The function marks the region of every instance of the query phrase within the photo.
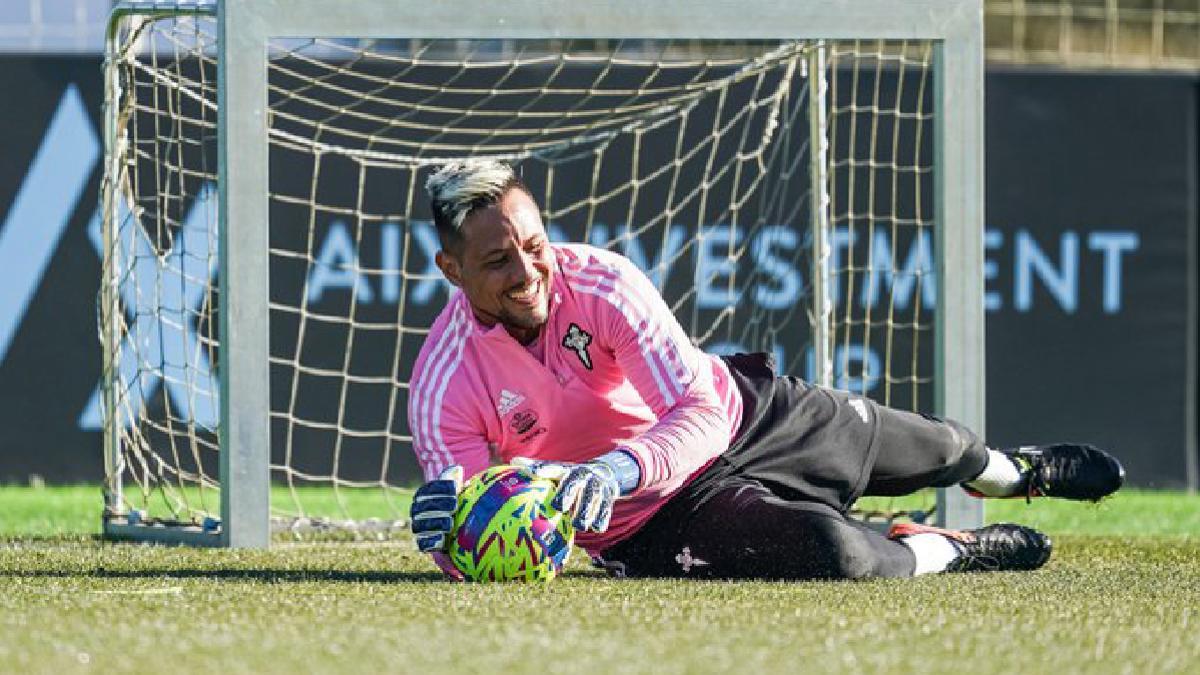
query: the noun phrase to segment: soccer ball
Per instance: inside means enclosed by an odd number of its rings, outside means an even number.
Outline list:
[[[567,561],[574,535],[570,519],[549,505],[558,487],[553,481],[537,477],[526,469],[514,466],[496,466],[470,479],[460,494],[449,545],[449,556],[454,565],[467,579],[477,581],[548,581],[554,578]]]

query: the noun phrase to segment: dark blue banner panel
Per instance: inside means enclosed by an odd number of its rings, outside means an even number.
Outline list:
[[[1125,461],[1132,484],[1183,487],[1188,480],[1187,453],[1196,451],[1187,436],[1187,418],[1196,411],[1187,394],[1196,374],[1189,371],[1189,288],[1195,273],[1191,235],[1196,227],[1196,81],[1189,77],[1004,73],[987,79],[987,174],[988,430],[991,443],[1011,444],[1059,439],[1090,441],[1110,448]]]
[[[101,353],[97,337],[96,296],[99,285],[101,248],[97,205],[103,150],[100,115],[103,98],[99,58],[7,57],[0,60],[0,79],[9,95],[0,97],[0,125],[5,160],[0,163],[0,393],[0,482],[25,481],[33,473],[52,481],[99,481],[103,474],[99,424],[98,387]]]
[[[1196,379],[1189,362],[1189,289],[1194,280],[1196,82],[1192,78],[1013,73],[988,76],[987,179],[988,435],[994,445],[1070,439],[1095,442],[1115,451],[1128,464],[1132,484],[1179,487],[1187,482],[1188,420],[1196,409],[1187,392]],[[24,482],[33,473],[55,482],[99,481],[102,473],[95,304],[100,271],[97,205],[101,157],[101,67],[95,58],[4,58],[0,84],[19,95],[0,100],[6,161],[0,164],[0,414],[0,482]],[[387,270],[401,265],[395,244],[407,233],[414,245],[405,263],[411,273],[431,272],[436,239],[429,222],[379,224],[362,232],[331,216],[318,223],[312,244],[317,267],[291,269],[276,263],[271,293],[307,292],[309,301],[333,312],[357,286],[360,311],[394,317],[399,288],[384,276],[361,280],[341,268],[363,236],[364,266]],[[755,235],[771,238],[745,264],[754,264],[762,281],[752,289],[757,303],[796,302],[808,269],[791,230],[782,225]],[[696,285],[691,312],[713,311],[728,300],[695,269],[719,265],[720,228],[663,282],[673,294]],[[417,323],[426,323],[445,297],[446,285],[432,278],[408,288]],[[883,243],[896,248],[899,264],[914,268],[928,264],[930,241],[913,237]],[[674,231],[665,239],[629,247],[627,254],[651,264],[681,245]],[[274,174],[274,188],[302,190],[310,184],[301,163]],[[318,470],[328,438],[297,445],[303,468]],[[161,407],[172,399],[170,382],[145,386],[146,406]],[[366,448],[342,458],[364,457],[363,467],[341,467],[344,476],[377,471],[377,461]],[[804,327],[796,327],[797,344],[780,344],[786,362],[803,363]],[[294,350],[294,328],[281,323],[273,336],[273,351]],[[343,335],[308,334],[306,350],[344,342]],[[392,480],[416,481],[415,465],[405,456]],[[554,223],[564,236],[575,236],[572,222]],[[304,402],[323,408],[330,398],[320,395]],[[383,335],[380,351],[392,354],[394,345]],[[289,218],[285,207],[276,207],[272,220]],[[373,414],[357,406],[350,416]],[[337,170],[336,158],[321,169]],[[932,286],[907,293],[933,293]]]

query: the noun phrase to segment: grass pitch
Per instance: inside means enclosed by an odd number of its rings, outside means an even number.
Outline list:
[[[1200,672],[1200,496],[1127,491],[1099,506],[1014,500],[990,502],[989,520],[1014,520],[1036,525],[1055,538],[1056,553],[1046,568],[1034,573],[951,575],[851,583],[702,582],[610,580],[587,568],[585,556],[577,551],[569,574],[545,586],[452,584],[442,581],[408,542],[368,544],[281,544],[268,551],[222,551],[104,543],[97,540],[97,488],[42,489],[0,488],[0,672],[513,672],[686,673],[731,672]]]

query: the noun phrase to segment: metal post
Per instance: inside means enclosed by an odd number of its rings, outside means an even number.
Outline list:
[[[268,547],[270,534],[269,413],[269,285],[268,276],[269,244],[266,32],[251,0],[224,0],[218,11],[218,185],[220,194],[218,231],[219,291],[220,472],[222,513],[222,544],[228,547]]]
[[[809,143],[811,191],[812,271],[813,316],[812,335],[816,384],[827,387],[833,387],[833,303],[829,290],[829,281],[835,271],[830,269],[831,258],[830,203],[828,168],[829,134],[826,98],[828,87],[826,67],[826,46],[824,40],[816,40],[809,50],[806,61],[809,103],[810,138]]]
[[[983,191],[984,164],[982,4],[964,4],[957,36],[934,45],[935,129],[934,145],[935,217],[938,304],[936,314],[936,377],[935,408],[938,413],[957,420],[982,436],[986,434],[985,395],[985,331],[983,257],[984,212]],[[937,519],[939,526],[957,529],[974,528],[983,523],[983,503],[956,487],[938,490]]]
[[[126,16],[122,14],[113,16],[108,25],[105,46],[104,76],[105,80],[104,139],[106,161],[101,193],[104,252],[102,257],[103,275],[99,307],[101,324],[100,335],[103,353],[103,443],[105,463],[105,517],[124,512],[123,475],[124,469],[119,437],[120,427],[116,409],[116,373],[119,366],[118,350],[120,346],[118,322],[122,312],[119,299],[119,253],[115,245],[118,214],[118,186],[120,179],[120,153],[118,149],[118,123],[120,100],[118,37]]]

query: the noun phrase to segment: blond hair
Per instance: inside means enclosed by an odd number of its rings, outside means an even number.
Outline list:
[[[475,210],[493,205],[510,189],[517,188],[529,194],[528,190],[509,164],[497,160],[483,159],[467,159],[447,163],[437,170],[427,181],[425,186],[443,249],[457,251],[462,241],[461,228],[468,215]]]

